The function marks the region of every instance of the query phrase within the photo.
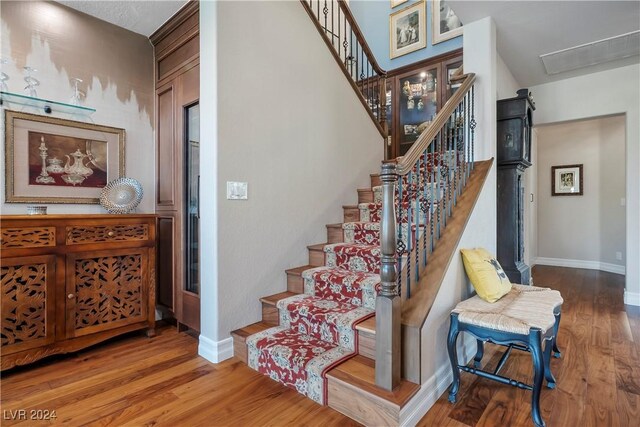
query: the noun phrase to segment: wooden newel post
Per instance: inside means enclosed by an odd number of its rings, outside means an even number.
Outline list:
[[[381,226],[380,232],[381,250],[381,267],[380,271],[381,283],[381,289],[376,299],[376,367],[375,371],[376,385],[387,390],[391,390],[399,384],[401,373],[401,299],[398,295],[397,283],[396,228],[395,205],[394,201],[397,178],[396,163],[386,163],[382,165],[381,178],[383,190]]]

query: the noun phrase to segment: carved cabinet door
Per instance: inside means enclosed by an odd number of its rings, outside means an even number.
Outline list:
[[[55,339],[55,254],[38,256],[7,258],[0,259],[0,273],[2,289],[1,314],[1,347],[3,355],[38,347],[53,343]]]
[[[147,317],[148,304],[149,256],[149,248],[136,248],[132,249],[118,249],[67,254],[66,261],[66,332],[67,338],[77,337],[145,321]]]

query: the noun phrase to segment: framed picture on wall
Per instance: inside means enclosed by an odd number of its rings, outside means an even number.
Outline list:
[[[64,203],[97,204],[102,189],[111,180],[125,175],[125,130],[118,128],[6,110],[5,115],[5,127],[6,131],[5,146],[5,202],[10,203]]]
[[[425,2],[421,1],[391,14],[389,19],[390,37],[390,58],[392,59],[418,50],[426,47],[426,16]]]
[[[462,35],[463,27],[462,23],[446,0],[432,0],[432,12],[431,16],[432,22],[432,45],[434,45],[458,36]]]
[[[577,164],[575,165],[570,165],[552,166],[552,196],[560,196],[583,195],[583,164]]]
[[[394,8],[398,6],[407,2],[409,0],[390,0],[391,6],[391,8]]]

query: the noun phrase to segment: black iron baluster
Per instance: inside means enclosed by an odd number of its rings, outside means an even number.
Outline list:
[[[326,35],[328,28],[328,12],[329,10],[327,6],[327,0],[324,0],[324,6],[322,12],[323,10],[324,18],[324,23],[325,35]]]
[[[435,138],[432,141],[430,146],[431,150],[431,156],[429,161],[430,165],[429,176],[430,174],[430,187],[431,197],[429,201],[430,209],[430,251],[433,252],[435,245],[434,237],[435,227],[435,210],[436,206],[435,203],[437,195],[436,191],[437,187],[435,181],[436,181],[435,170],[436,165],[435,160],[435,143],[436,145]]]
[[[475,133],[475,129],[477,125],[474,112],[475,111],[474,92],[474,84],[471,87],[471,118],[470,123],[471,135],[470,139],[471,149],[471,168],[473,171],[475,164],[474,145]]]
[[[335,0],[331,0],[331,35],[332,47],[335,47],[334,41],[335,41],[334,22],[334,6]]]
[[[338,54],[340,57],[340,51],[341,51],[340,47],[341,35],[341,9],[342,8],[338,7],[337,12],[337,37],[338,46],[337,48]],[[345,52],[345,56],[346,58],[346,54]],[[333,0],[332,3],[333,5]]]
[[[413,237],[411,232],[412,228],[412,209],[413,177],[413,172],[411,171],[407,176],[407,218],[406,231],[405,233],[407,242],[406,273],[407,298],[410,298],[411,294],[411,251],[413,246],[412,243]],[[402,198],[400,203],[403,203]]]
[[[398,224],[397,229],[397,247],[396,251],[398,260],[397,261],[397,271],[398,295],[402,297],[401,287],[402,289],[402,276],[401,272],[402,262],[402,257],[405,251],[406,247],[404,240],[402,238],[402,232],[401,232],[403,220],[404,212],[402,203],[403,193],[403,185],[402,187],[403,177],[398,175],[398,187],[397,201],[396,205],[398,210],[397,215]]]

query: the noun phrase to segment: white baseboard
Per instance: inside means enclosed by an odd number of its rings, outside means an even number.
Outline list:
[[[230,358],[233,357],[233,341],[231,337],[220,341],[214,341],[200,334],[199,339],[198,354],[213,363],[218,363]]]
[[[624,304],[628,305],[639,306],[640,306],[640,293],[630,292],[626,290],[625,289],[624,296]]]
[[[450,363],[448,361],[438,368],[433,376],[430,377],[426,382],[422,384],[420,389],[415,395],[400,412],[400,426],[415,426],[436,402],[442,394],[446,392],[453,380],[453,376]],[[460,353],[466,364],[475,355],[476,349],[476,340],[468,334],[461,334],[464,338]]]
[[[537,257],[532,260],[532,265],[542,265],[588,269],[599,270],[612,273],[624,275],[625,273],[625,266],[596,261],[591,261],[568,259]]]

